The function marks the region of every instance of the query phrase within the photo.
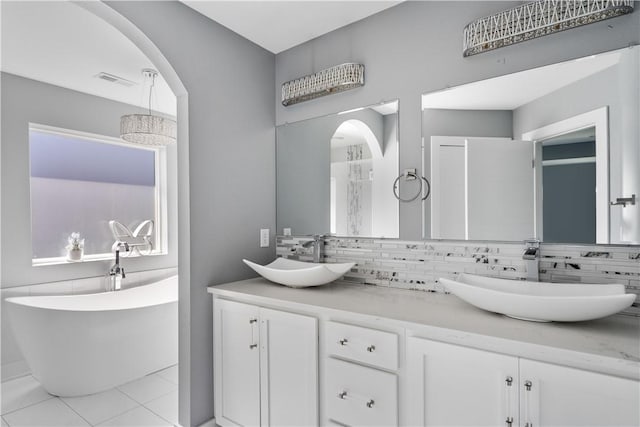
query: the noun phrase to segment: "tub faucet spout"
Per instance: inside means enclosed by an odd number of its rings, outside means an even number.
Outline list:
[[[115,245],[115,261],[114,265],[110,268],[109,273],[109,282],[108,291],[114,291],[122,289],[122,280],[126,277],[124,268],[120,264],[120,248],[122,247],[125,251],[129,251],[129,247],[127,243],[119,243]]]

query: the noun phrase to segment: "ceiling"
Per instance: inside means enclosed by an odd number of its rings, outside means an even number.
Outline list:
[[[560,63],[463,85],[436,92],[425,94],[422,98],[422,108],[454,109],[469,110],[513,110],[534,100],[603,70],[616,64],[620,61],[620,52],[611,52]]]
[[[378,0],[374,1],[358,0],[331,0],[327,1],[309,0],[285,1],[225,1],[182,0],[183,3],[264,48],[276,54],[312,39],[401,3],[401,1]]]
[[[141,73],[142,68],[153,68],[151,61],[126,37],[105,21],[75,4],[64,1],[0,1],[1,12],[1,70],[5,72],[137,106],[147,106],[148,89]],[[156,82],[152,107],[156,110],[172,115],[176,114],[176,98],[160,75]],[[101,71],[120,77],[135,83],[129,87],[99,79],[95,77]]]
[[[127,38],[112,26],[77,4],[67,1],[0,1],[1,13],[1,48],[0,69],[5,72],[136,106],[147,106],[149,80],[143,78],[141,69],[154,67],[150,60]],[[276,53],[395,5],[401,1],[296,1],[184,1],[185,4],[267,49]],[[176,116],[176,98],[162,77],[158,76],[154,90],[153,110]],[[100,73],[109,73],[130,82],[129,86],[106,81],[95,77]]]

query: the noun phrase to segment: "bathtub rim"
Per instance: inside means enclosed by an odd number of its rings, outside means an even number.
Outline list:
[[[6,298],[5,302],[33,309],[72,312],[87,312],[131,310],[178,302],[178,274],[157,281],[116,291],[79,294],[49,295],[23,296]],[[91,302],[98,299],[107,299],[112,301],[105,301],[103,305],[82,306],[82,302]],[[55,306],[56,302],[69,304],[69,301],[75,301],[78,306]],[[149,294],[153,293],[154,288],[158,288],[156,294],[151,298],[146,300],[142,298],[145,293]],[[122,303],[122,307],[112,303]],[[135,301],[127,299],[133,296]],[[164,294],[158,295],[161,291]]]

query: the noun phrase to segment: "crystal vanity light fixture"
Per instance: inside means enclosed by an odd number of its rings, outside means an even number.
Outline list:
[[[150,80],[148,103],[148,114],[134,114],[122,116],[120,124],[120,134],[122,139],[128,142],[144,145],[163,146],[167,145],[176,141],[177,130],[176,123],[174,120],[151,114],[151,104],[153,89],[158,72],[151,69],[143,69],[142,73],[145,78]]]
[[[463,56],[465,57],[573,28],[626,14],[633,12],[634,6],[633,0],[541,0],[532,2],[489,16],[473,21],[464,28],[463,35]]]
[[[359,87],[364,86],[364,65],[353,63],[345,63],[320,71],[316,73],[293,80],[287,82],[282,85],[282,105],[287,106],[327,95],[340,92]]]

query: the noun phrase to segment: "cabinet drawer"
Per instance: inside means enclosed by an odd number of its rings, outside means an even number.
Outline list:
[[[328,418],[339,423],[349,425],[357,425],[396,426],[398,422],[398,404],[397,375],[335,359],[329,358],[327,362],[325,397]]]
[[[326,349],[329,354],[361,362],[391,370],[398,370],[398,336],[394,333],[387,332],[335,322],[326,321],[325,342]]]

